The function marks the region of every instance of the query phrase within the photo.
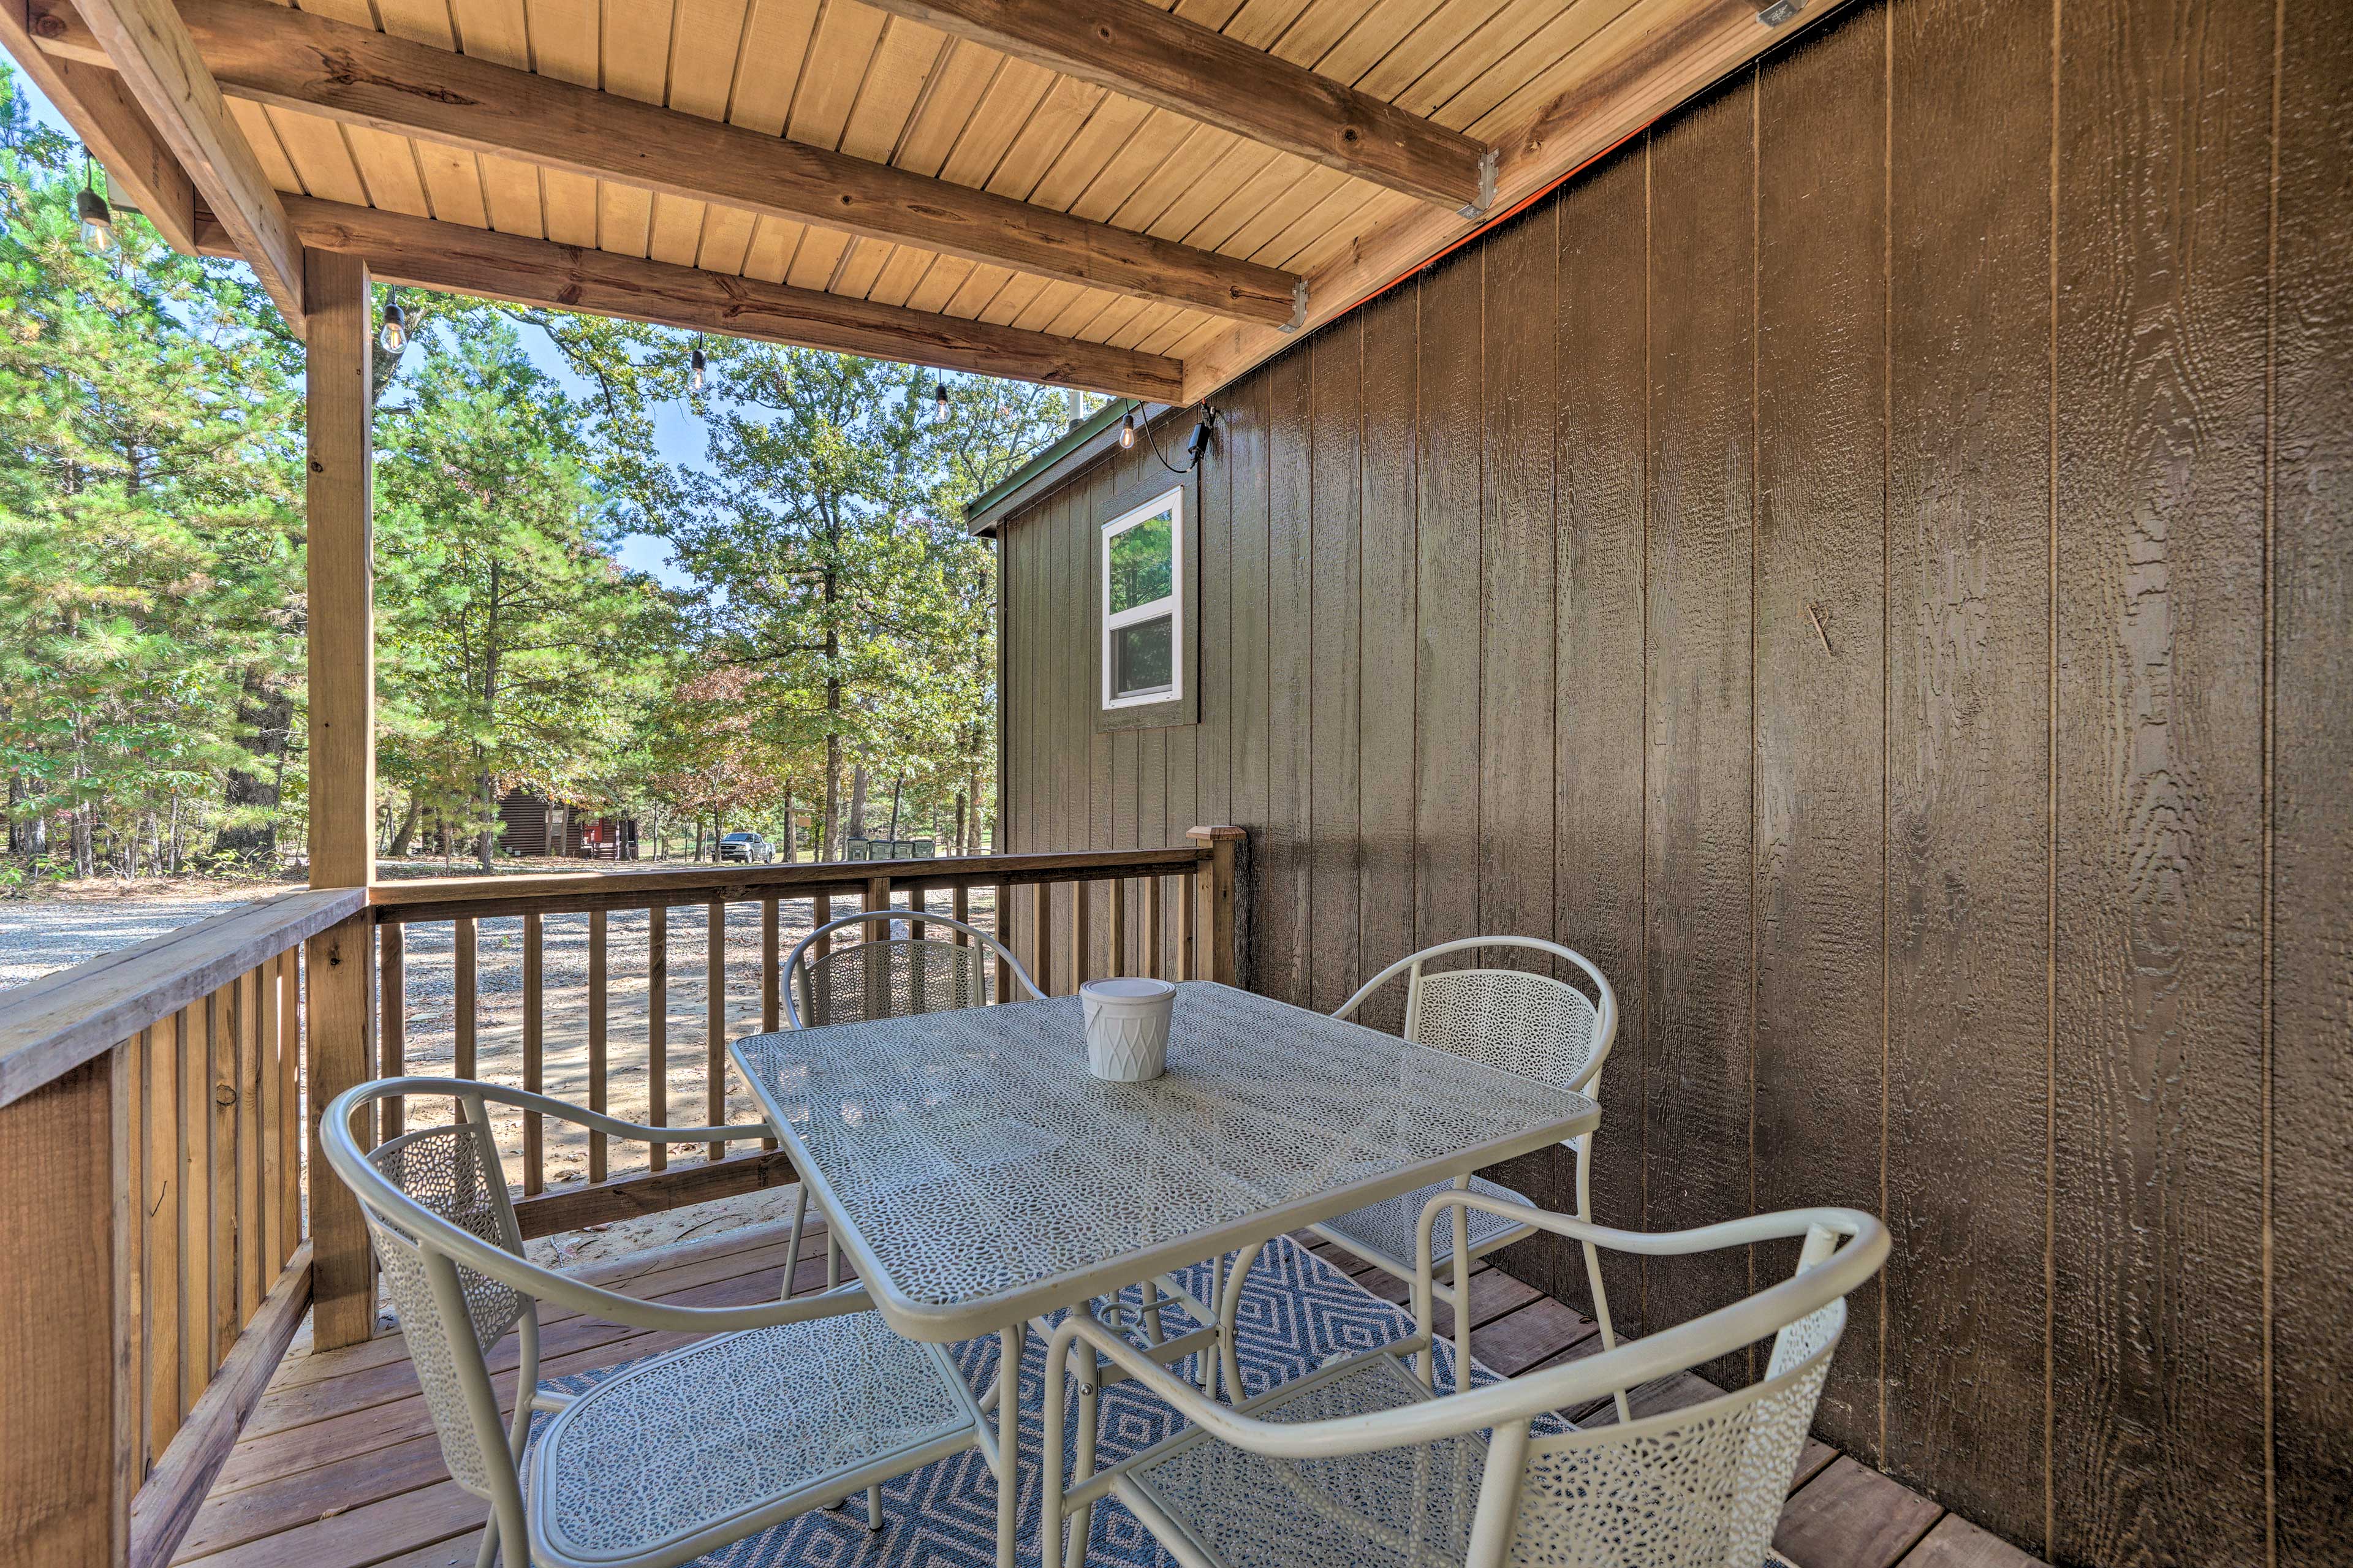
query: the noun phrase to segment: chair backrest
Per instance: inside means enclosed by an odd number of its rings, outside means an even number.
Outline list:
[[[953,918],[927,912],[880,910],[851,914],[827,923],[797,944],[786,960],[786,1014],[791,1027],[803,1028],[979,1006],[988,1004],[990,959],[1002,959],[1029,997],[1040,994],[1018,962],[991,936]],[[942,926],[968,934],[969,945],[926,936],[889,936],[892,924]],[[881,932],[872,940],[845,943],[828,952],[815,952],[830,934],[849,927],[869,927]]]
[[[1572,950],[1539,938],[1482,936],[1437,944],[1398,961],[1372,978],[1335,1014],[1348,1018],[1365,999],[1400,973],[1409,976],[1405,1038],[1561,1088],[1597,1095],[1596,1079],[1614,1037],[1617,1013],[1613,990],[1597,965]],[[1494,947],[1526,950],[1556,959],[1583,972],[1595,984],[1598,1001],[1577,987],[1546,975],[1516,969],[1428,970],[1430,961],[1459,951]]]
[[[525,1291],[460,1263],[414,1233],[398,1205],[386,1200],[386,1188],[484,1242],[521,1258],[523,1248],[501,1158],[480,1101],[466,1108],[470,1121],[406,1131],[360,1156],[375,1181],[346,1179],[361,1204],[391,1300],[453,1480],[487,1498],[517,1483],[492,1399],[484,1422],[483,1395],[490,1386],[486,1353],[521,1322],[527,1325],[526,1386],[536,1381],[535,1301]]]

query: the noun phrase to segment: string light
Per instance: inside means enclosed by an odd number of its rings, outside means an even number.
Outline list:
[[[689,385],[691,394],[702,394],[707,384],[707,363],[699,334],[696,343],[691,353]]]
[[[396,355],[401,353],[407,340],[407,328],[404,310],[397,299],[396,291],[388,291],[387,301],[379,335],[379,343],[385,353]]]
[[[949,412],[948,393],[943,378],[935,382],[933,413],[935,420],[944,422]]]
[[[1130,449],[1134,447],[1136,437],[1136,427],[1133,411],[1124,416],[1120,437],[1120,444],[1123,449]]]
[[[85,190],[76,195],[75,204],[81,240],[91,252],[103,255],[117,249],[119,241],[111,207],[105,199],[95,192],[90,160],[85,159]]]

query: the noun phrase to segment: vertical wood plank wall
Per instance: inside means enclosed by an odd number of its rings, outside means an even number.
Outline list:
[[[2353,1483],[2353,1245],[2343,1217],[2353,1197],[2353,51],[2313,8],[2253,0],[1886,0],[1857,7],[1631,142],[1556,196],[1229,387],[1203,483],[1201,722],[1112,738],[1093,732],[1092,530],[1108,498],[1156,471],[1148,449],[1113,453],[1004,524],[1007,847],[1018,851],[1173,844],[1197,821],[1247,826],[1246,981],[1322,1009],[1410,946],[1491,930],[1555,936],[1604,965],[1623,1006],[1594,1188],[1603,1222],[1662,1228],[1808,1202],[1850,1202],[1886,1215],[1899,1248],[1882,1285],[1860,1299],[1819,1419],[1822,1434],[2057,1564],[2322,1563]],[[1651,1331],[1718,1305],[1792,1260],[1622,1262],[1609,1283],[1620,1323]],[[1525,1248],[1507,1267],[1577,1302],[1583,1268]],[[1546,1200],[1567,1174],[1540,1159],[1507,1173]]]

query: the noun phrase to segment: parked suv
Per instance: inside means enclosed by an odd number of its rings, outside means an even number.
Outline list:
[[[742,861],[748,864],[767,864],[775,860],[775,848],[760,834],[750,832],[736,832],[725,835],[718,844],[717,858],[719,861]]]

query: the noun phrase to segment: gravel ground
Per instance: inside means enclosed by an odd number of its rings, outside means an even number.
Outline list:
[[[201,884],[162,889],[80,889],[62,899],[0,904],[0,990],[263,897],[250,888],[227,893]],[[757,1105],[737,1079],[716,1113],[706,1099],[706,910],[689,905],[667,911],[667,1120],[674,1124],[754,1121]],[[649,911],[612,913],[607,928],[607,1111],[628,1120],[648,1120],[648,952]],[[543,917],[543,1088],[549,1095],[587,1104],[587,914]],[[454,926],[445,921],[404,927],[406,1068],[411,1074],[448,1074],[455,1067]],[[477,926],[477,1074],[487,1081],[522,1085],[522,921],[508,917],[481,920]],[[556,1261],[577,1261],[789,1215],[794,1192],[786,1187],[533,1243],[533,1254]],[[761,1027],[759,906],[736,904],[728,908],[724,964],[727,1037]],[[587,1177],[587,1135],[563,1123],[546,1127],[545,1179],[551,1187]],[[522,1180],[521,1117],[493,1115],[512,1182]],[[780,903],[780,955],[812,927],[807,900]],[[608,1175],[646,1169],[645,1146],[614,1142]],[[407,1114],[411,1127],[445,1120],[448,1108],[419,1102]],[[976,889],[974,923],[991,930],[994,914],[987,890]],[[702,1145],[673,1146],[672,1165],[702,1159]]]

